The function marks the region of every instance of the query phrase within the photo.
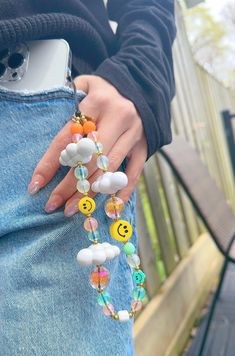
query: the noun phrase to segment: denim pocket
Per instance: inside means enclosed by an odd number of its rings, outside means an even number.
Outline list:
[[[0,116],[1,150],[0,160],[1,170],[0,175],[1,187],[0,192],[3,208],[0,212],[0,235],[5,234],[23,226],[28,227],[34,226],[40,222],[45,223],[50,222],[51,216],[46,217],[43,208],[50,193],[69,171],[68,167],[60,167],[55,176],[43,190],[34,197],[30,197],[27,192],[27,187],[37,164],[47,150],[51,142],[59,131],[63,128],[67,121],[74,111],[74,95],[73,90],[63,87],[52,90],[41,92],[14,92],[0,88]],[[84,97],[84,92],[78,92],[77,94],[80,100]],[[56,214],[56,218],[62,218],[60,214]]]
[[[18,93],[0,89],[0,130],[1,134],[0,177],[1,208],[0,213],[0,287],[1,291],[0,314],[1,325],[0,332],[0,349],[4,356],[23,354],[27,356],[35,355],[40,356],[85,355],[89,356],[110,355],[125,355],[132,336],[132,325],[118,323],[103,315],[96,301],[97,294],[89,284],[89,275],[90,269],[82,268],[77,264],[76,255],[81,248],[88,247],[90,243],[83,228],[84,216],[77,214],[71,218],[65,218],[62,207],[52,214],[46,214],[43,208],[52,190],[58,185],[68,172],[69,167],[61,167],[48,185],[32,197],[27,194],[27,187],[35,167],[55,136],[65,124],[74,110],[74,97],[72,89],[58,88],[49,92],[25,93]],[[117,258],[104,266],[110,270],[111,278],[108,290],[117,309],[129,308],[130,296],[133,285],[130,269],[125,260],[125,256],[122,254]],[[107,196],[97,195],[97,209],[94,215],[99,222],[101,241],[121,245],[112,240],[109,233],[110,219],[104,214],[104,204]],[[134,194],[126,206],[122,218],[133,223],[133,204]],[[127,163],[125,159],[121,167],[124,171]],[[131,241],[136,243],[135,230]],[[78,93],[80,99],[84,98],[84,93]]]

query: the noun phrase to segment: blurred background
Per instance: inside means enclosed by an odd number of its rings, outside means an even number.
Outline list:
[[[159,152],[148,161],[138,186],[137,213],[137,226],[139,234],[139,248],[143,268],[147,276],[147,296],[143,302],[143,307],[136,317],[134,332],[137,356],[175,356],[182,355],[235,356],[235,271],[233,266],[227,270],[228,254],[232,263],[235,249],[231,242],[235,232],[235,191],[234,187],[235,163],[235,0],[178,0],[176,6],[177,38],[174,45],[174,59],[176,86],[176,96],[172,104],[172,120],[173,140],[179,136],[183,137],[191,148],[177,146],[170,152]],[[227,281],[223,286],[223,293],[217,296],[215,310],[207,333],[206,325],[213,298],[220,279],[220,271],[225,259]],[[175,171],[170,161],[166,159],[168,154],[175,162]],[[230,242],[231,251],[226,252]],[[204,344],[203,352],[201,346],[203,340]]]

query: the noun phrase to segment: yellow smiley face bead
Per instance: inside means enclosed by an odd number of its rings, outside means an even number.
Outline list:
[[[95,200],[89,197],[85,196],[86,197],[81,198],[78,203],[78,207],[80,212],[87,215],[87,214],[91,214],[95,210],[96,206]]]
[[[132,227],[128,221],[124,220],[119,220],[114,222],[113,222],[110,227],[110,233],[113,238],[118,241],[125,242],[127,242],[130,238],[132,235]]]

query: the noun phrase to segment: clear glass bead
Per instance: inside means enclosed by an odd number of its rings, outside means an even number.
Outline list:
[[[100,295],[97,296],[97,301],[99,305],[103,307],[104,306],[107,304],[109,304],[111,300],[111,298],[110,294],[106,291],[103,292],[98,294]]]
[[[96,142],[95,144],[97,153],[102,153],[103,149],[103,145],[99,142]]]
[[[97,230],[95,231],[89,232],[88,235],[88,239],[91,241],[98,240],[100,236],[99,232]]]
[[[87,137],[91,139],[95,142],[99,141],[98,140],[98,132],[96,131],[92,131],[91,133],[90,131]]]
[[[77,166],[74,171],[74,174],[77,179],[81,180],[85,180],[88,176],[88,169],[84,166]]]
[[[124,204],[123,200],[117,197],[113,197],[113,198],[108,199],[105,204],[105,211],[108,217],[115,219],[120,217],[123,209],[124,209]]]
[[[135,268],[139,267],[140,263],[140,259],[138,255],[134,254],[132,255],[127,256],[127,263],[133,268]]]
[[[72,141],[73,143],[77,143],[83,136],[80,134],[78,133],[76,133],[72,135]]]
[[[97,230],[98,226],[98,223],[96,219],[92,217],[88,217],[90,218],[86,218],[84,222],[84,227],[86,231],[91,232]]]
[[[109,283],[110,277],[110,272],[106,268],[102,266],[98,266],[91,272],[90,277],[90,282],[91,286],[95,289],[99,289],[104,287]]]
[[[132,292],[132,298],[135,300],[143,300],[145,296],[146,292],[144,288],[142,287],[137,286],[137,287],[134,288]]]
[[[102,308],[104,314],[108,316],[112,315],[114,313],[114,309],[115,310],[113,305],[112,304],[108,304],[104,306],[103,309]]]
[[[132,310],[137,312],[137,311],[141,310],[142,306],[142,301],[138,300],[132,300],[131,305]]]
[[[85,179],[85,180],[78,181],[76,186],[78,191],[83,194],[85,194],[89,192],[90,188],[90,183],[89,181]]]
[[[108,169],[109,161],[108,157],[104,155],[100,155],[97,159],[97,164],[98,168],[103,169],[101,170],[106,170]]]

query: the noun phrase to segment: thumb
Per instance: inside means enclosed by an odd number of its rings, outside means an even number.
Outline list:
[[[80,75],[82,76],[78,76],[74,78],[74,83],[77,89],[84,91],[86,93],[88,93],[89,89],[89,85],[90,77],[89,75]]]

